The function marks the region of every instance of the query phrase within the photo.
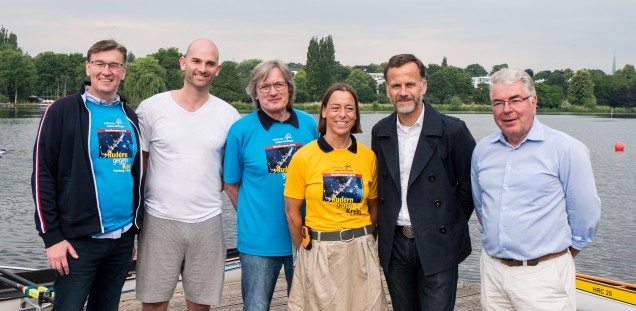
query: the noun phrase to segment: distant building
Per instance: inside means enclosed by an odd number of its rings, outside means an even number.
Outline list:
[[[366,73],[368,74],[372,77],[373,77],[376,82],[378,86],[383,83],[385,82],[385,80],[383,74],[384,73]]]
[[[489,76],[485,76],[483,77],[472,77],[472,81],[474,88],[477,88],[479,84],[483,83],[490,84],[491,82],[491,77]]]

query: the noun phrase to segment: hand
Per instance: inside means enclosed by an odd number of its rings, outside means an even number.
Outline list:
[[[573,258],[577,256],[581,251],[582,250],[578,250],[572,247],[569,247],[569,250]]]
[[[58,273],[63,276],[68,275],[70,272],[67,259],[67,254],[70,254],[74,259],[78,259],[79,257],[76,252],[72,246],[66,239],[46,249],[46,253],[49,265],[53,269],[57,270]]]

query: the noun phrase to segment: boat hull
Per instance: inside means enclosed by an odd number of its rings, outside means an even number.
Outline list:
[[[36,300],[27,298],[19,291],[5,286],[0,286],[0,311],[17,311],[40,310]],[[237,249],[228,249],[228,252],[225,267],[224,283],[240,282],[241,278],[241,266]],[[31,271],[17,274],[26,279],[43,286],[48,287],[52,286],[55,278],[54,270],[48,269],[43,270]],[[135,262],[133,261],[131,272],[127,278],[122,289],[121,300],[135,299],[136,276],[134,272]],[[41,310],[50,310],[53,305],[47,304],[43,304]],[[182,290],[181,278],[177,285],[176,290]]]

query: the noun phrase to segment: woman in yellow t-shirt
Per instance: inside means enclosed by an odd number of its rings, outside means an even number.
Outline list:
[[[375,154],[367,147],[357,143],[352,133],[361,133],[360,118],[357,96],[352,87],[344,83],[336,83],[329,88],[323,98],[318,127],[321,137],[298,150],[287,169],[287,177],[284,194],[287,218],[294,247],[298,250],[298,257],[288,303],[289,310],[388,310],[387,304],[381,281],[379,262],[373,232],[376,226],[377,214],[377,168]],[[306,214],[303,225],[301,210],[306,201]],[[303,242],[303,232],[307,233]]]

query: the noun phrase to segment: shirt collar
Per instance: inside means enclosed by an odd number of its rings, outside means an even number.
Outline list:
[[[539,120],[537,117],[534,117],[532,126],[530,130],[524,139],[517,147],[517,148],[521,146],[524,142],[528,141],[542,141],[546,139],[545,127]],[[502,131],[499,131],[498,135],[495,135],[491,141],[493,143],[498,141],[506,145],[510,145],[507,141]]]
[[[274,123],[286,123],[291,125],[295,127],[295,128],[299,128],[299,124],[297,115],[293,109],[290,109],[290,117],[283,121],[279,121],[272,118],[263,111],[258,109],[257,114],[258,118],[260,122],[264,129],[268,131]]]
[[[425,110],[424,102],[420,103],[422,106],[422,110],[418,118],[413,126],[418,125],[421,127],[423,127],[423,122]],[[405,131],[410,127],[405,126],[400,123],[399,116],[396,119],[396,127]]]
[[[328,153],[334,150],[334,148],[328,144],[326,140],[322,134],[318,139],[317,142],[319,147],[323,152]],[[356,154],[357,152],[357,143],[355,137],[352,135],[350,135],[351,141],[351,145],[346,149],[352,153]]]
[[[111,106],[119,104],[121,100],[120,101],[120,97],[117,93],[113,101],[109,102],[105,100],[96,97],[89,93],[88,91],[90,88],[90,86],[86,86],[86,90],[83,95],[85,96],[85,101],[89,101],[93,103],[95,103],[102,106]]]

